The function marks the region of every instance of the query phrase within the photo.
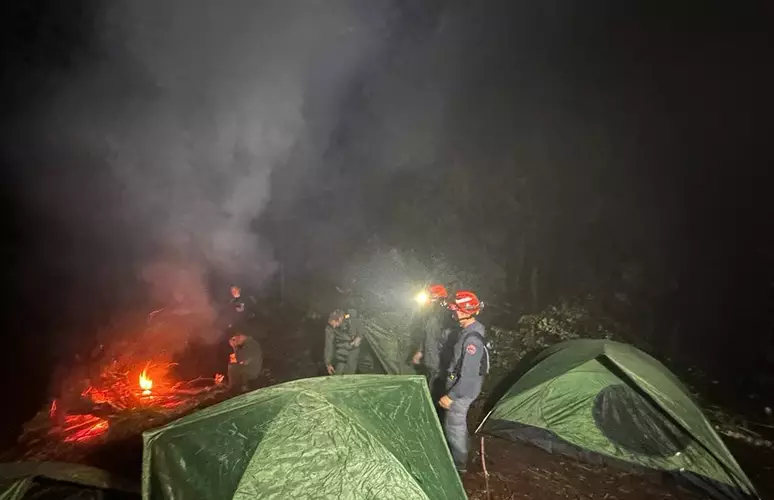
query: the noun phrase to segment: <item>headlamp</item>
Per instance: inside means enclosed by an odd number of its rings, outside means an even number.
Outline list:
[[[415,300],[420,306],[424,305],[428,302],[430,298],[427,292],[423,291],[421,292],[420,292],[415,296]]]

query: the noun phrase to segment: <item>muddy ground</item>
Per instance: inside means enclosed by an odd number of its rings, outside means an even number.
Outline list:
[[[645,476],[627,473],[614,469],[586,464],[545,452],[529,445],[512,443],[497,439],[487,439],[485,444],[487,468],[490,474],[489,483],[490,498],[494,500],[539,499],[543,500],[566,499],[642,500],[699,499],[703,497],[665,481],[657,475]],[[469,498],[479,500],[487,500],[485,475],[481,470],[480,455],[476,453],[473,466],[463,479]]]

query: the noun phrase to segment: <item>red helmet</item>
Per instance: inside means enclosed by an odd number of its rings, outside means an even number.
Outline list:
[[[430,300],[435,300],[444,299],[448,297],[448,291],[444,285],[440,284],[433,284],[428,287],[427,292]]]
[[[472,291],[465,290],[461,290],[456,293],[453,301],[448,304],[448,308],[453,311],[461,311],[469,313],[471,315],[478,315],[482,309],[484,305]]]

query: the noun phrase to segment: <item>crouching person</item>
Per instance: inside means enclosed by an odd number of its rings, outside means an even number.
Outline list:
[[[489,370],[489,357],[485,340],[485,327],[475,319],[484,305],[471,291],[459,291],[448,307],[453,311],[462,329],[454,350],[454,358],[449,367],[446,385],[446,394],[439,401],[439,405],[446,410],[443,423],[444,430],[454,463],[460,475],[467,471],[469,440],[467,421],[468,410],[481,391],[484,379]]]
[[[250,337],[238,332],[228,341],[233,350],[230,356],[228,368],[228,386],[230,390],[240,392],[245,392],[254,387],[262,369],[262,351],[259,343]]]

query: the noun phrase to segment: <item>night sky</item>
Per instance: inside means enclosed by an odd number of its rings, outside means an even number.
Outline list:
[[[0,7],[3,69],[0,79],[1,113],[4,294],[3,350],[8,394],[20,401],[18,412],[6,416],[17,425],[42,404],[53,360],[86,342],[93,332],[127,310],[149,310],[183,290],[204,305],[215,298],[210,283],[238,279],[265,294],[274,294],[280,265],[290,280],[335,280],[347,273],[355,256],[392,248],[427,259],[441,254],[457,267],[477,272],[473,283],[492,304],[515,303],[522,313],[572,295],[612,296],[625,286],[634,324],[662,354],[680,354],[719,377],[759,391],[754,382],[774,369],[774,233],[771,189],[772,37],[764,2],[619,2],[316,1],[292,2],[119,1],[115,2],[30,0]],[[540,304],[531,304],[524,283],[525,269],[539,269]],[[634,283],[621,281],[624,269],[635,269]]]

